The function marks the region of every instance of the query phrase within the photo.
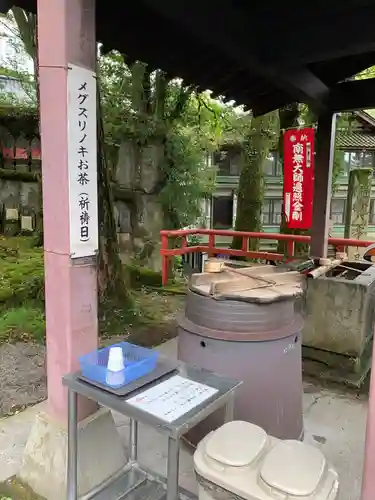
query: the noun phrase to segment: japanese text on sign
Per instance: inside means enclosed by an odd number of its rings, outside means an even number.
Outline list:
[[[95,73],[86,69],[71,65],[68,72],[68,110],[69,132],[69,184],[70,216],[70,242],[71,258],[77,258],[95,255],[98,248],[98,220],[97,197],[97,148],[96,125],[96,77]]]
[[[314,130],[310,128],[296,130],[288,130],[284,136],[284,211],[287,223],[289,228],[307,229],[311,227],[312,219],[313,186],[314,146]]]
[[[154,386],[127,400],[127,403],[162,420],[170,423],[180,418],[218,393],[218,390],[209,386],[187,379],[178,375],[176,375]]]

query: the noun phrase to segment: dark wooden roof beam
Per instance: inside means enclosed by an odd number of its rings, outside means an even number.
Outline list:
[[[216,95],[224,94],[238,103],[252,107],[256,114],[262,114],[294,101],[306,103],[317,113],[323,112],[331,106],[338,110],[373,107],[372,90],[368,90],[368,83],[363,83],[363,90],[354,90],[351,95],[347,87],[337,85],[375,62],[375,36],[372,24],[375,14],[375,0],[317,0],[309,4],[301,4],[300,0],[236,2],[232,0],[143,0],[123,2],[116,0],[96,0],[97,38],[109,49],[116,49],[128,56],[128,60],[143,60],[152,68],[161,68],[170,75],[183,78],[185,82],[201,89],[208,88]],[[37,0],[0,0],[0,7],[5,11],[14,4],[36,12]],[[334,96],[330,93],[334,85]]]
[[[281,22],[275,27],[276,31],[273,36],[279,35],[281,43],[272,50],[264,50],[267,55],[266,63],[276,64],[280,67],[287,68],[290,61],[295,65],[302,65],[309,64],[323,60],[327,61],[364,53],[375,51],[375,42],[373,33],[375,13],[375,6],[374,1],[362,6],[357,3],[349,7],[342,12],[336,9],[330,16],[325,11],[324,16],[320,15],[318,20],[313,20],[307,23],[295,23],[287,36],[285,36],[285,25]],[[303,43],[298,43],[298,40],[303,40]],[[348,33],[345,29],[350,26]],[[267,41],[264,48],[267,49]],[[317,32],[317,23],[319,26]]]
[[[371,109],[375,108],[375,78],[373,79],[368,79],[351,81],[345,82],[335,85],[332,89],[330,97],[326,105],[335,112],[352,111],[366,109]]]
[[[259,96],[257,96],[256,100],[251,104],[251,108],[254,116],[260,116],[267,113],[272,111],[283,107],[291,102],[289,95],[281,90],[276,91]],[[297,99],[296,102],[300,102]]]
[[[329,88],[314,75],[306,69],[296,70],[287,74],[278,73],[270,66],[265,66],[254,58],[246,48],[246,43],[238,43],[241,39],[241,28],[244,20],[238,18],[228,2],[228,7],[225,11],[225,15],[215,17],[215,35],[209,28],[212,21],[212,12],[210,4],[196,0],[181,0],[177,3],[173,0],[168,0],[161,2],[155,2],[151,0],[145,0],[148,6],[167,18],[176,25],[180,25],[181,29],[208,44],[215,45],[227,56],[237,60],[241,64],[247,67],[249,71],[263,78],[288,93],[293,99],[309,104],[315,111],[320,111],[325,108],[323,103],[329,92]],[[231,30],[236,29],[236,33],[231,34]],[[190,15],[193,10],[195,15]],[[184,36],[182,31],[180,36]],[[247,24],[247,32],[249,28]]]

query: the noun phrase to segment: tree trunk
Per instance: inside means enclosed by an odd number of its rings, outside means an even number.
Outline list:
[[[123,303],[130,300],[129,288],[130,284],[124,269],[120,258],[116,224],[114,218],[114,204],[111,186],[111,175],[106,160],[104,145],[104,135],[102,114],[99,87],[97,93],[97,118],[98,140],[97,148],[98,170],[98,194],[99,242],[99,259],[98,278],[100,298],[114,297]]]
[[[42,247],[44,244],[44,234],[43,211],[43,190],[42,175],[42,171],[40,171],[37,176],[39,201],[38,205],[39,209],[36,215],[36,245]],[[33,58],[34,71],[35,77],[36,92],[37,104],[37,109],[39,110],[38,125],[38,130],[40,139],[41,149],[42,147],[42,138],[40,132],[40,90],[39,67],[38,44],[38,29],[37,20],[35,16],[35,28],[34,32],[35,48],[35,54]]]
[[[271,132],[274,121],[274,115],[271,113],[265,116],[253,118],[251,124],[251,134],[246,145],[244,146],[242,154],[242,168],[238,187],[236,221],[235,226],[236,231],[260,232],[261,228],[261,217],[264,194],[264,176],[263,169],[265,160],[272,146],[273,137]],[[232,244],[232,248],[237,249],[241,249],[241,238],[234,237]],[[259,247],[259,240],[250,241],[250,250],[257,250]]]

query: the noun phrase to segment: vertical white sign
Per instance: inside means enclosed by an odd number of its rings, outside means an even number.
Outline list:
[[[95,72],[70,64],[68,72],[68,156],[69,178],[69,204],[70,226],[70,250],[71,258],[94,256],[98,249],[98,205],[97,182],[97,120],[96,113],[97,101],[96,76]]]

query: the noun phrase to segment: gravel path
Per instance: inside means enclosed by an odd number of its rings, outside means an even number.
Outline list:
[[[24,409],[29,406],[45,400],[47,396],[45,364],[45,347],[37,344],[20,342],[13,344],[0,344],[0,417],[15,413]],[[171,321],[159,327],[136,327],[127,337],[121,336],[102,339],[101,344],[106,345],[125,340],[149,347],[158,345],[176,336],[176,326],[172,318],[167,318]]]
[[[12,414],[23,409],[27,406],[38,403],[46,398],[45,354],[45,347],[40,345],[20,342],[14,344],[0,344],[0,417],[5,415]]]

